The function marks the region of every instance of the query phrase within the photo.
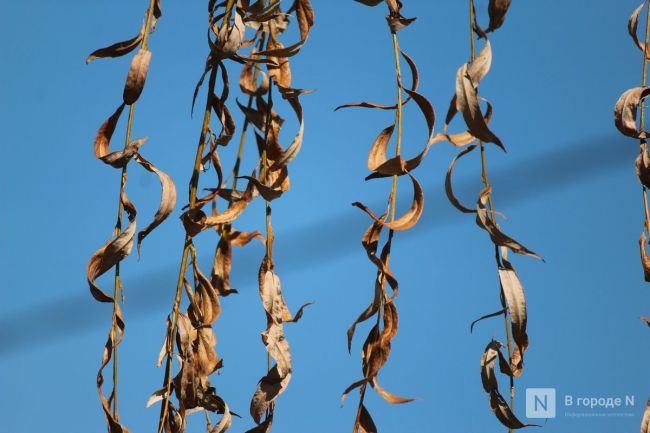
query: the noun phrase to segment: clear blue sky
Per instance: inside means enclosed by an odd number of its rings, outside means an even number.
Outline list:
[[[514,1],[505,26],[491,38],[495,62],[480,91],[495,105],[493,128],[509,148],[507,156],[490,147],[488,153],[496,206],[507,215],[506,230],[548,259],[546,264],[519,256],[514,260],[528,294],[530,343],[523,377],[517,381],[517,413],[523,419],[526,387],[557,387],[558,397],[636,397],[631,417],[579,418],[566,416],[560,401],[557,418],[546,422],[544,433],[635,431],[650,389],[650,331],[637,318],[650,313],[650,293],[642,280],[637,243],[642,220],[641,194],[632,168],[637,144],[616,135],[611,110],[621,92],[640,83],[641,52],[628,40],[626,22],[638,0]],[[132,36],[139,27],[146,1],[38,1],[0,2],[0,38],[3,42],[0,88],[3,160],[0,181],[2,238],[0,252],[4,296],[0,306],[0,433],[103,431],[105,427],[94,383],[110,318],[110,306],[95,303],[88,292],[84,273],[88,256],[105,241],[115,220],[118,174],[93,158],[92,141],[98,125],[118,106],[129,59],[84,63],[85,56],[96,48]],[[360,330],[351,356],[346,353],[345,330],[370,299],[374,272],[358,242],[368,219],[349,204],[357,200],[373,204],[384,203],[390,182],[364,183],[366,150],[378,131],[390,122],[390,113],[367,111],[332,112],[335,105],[358,100],[386,101],[394,97],[391,46],[382,8],[370,9],[348,0],[314,0],[318,21],[306,48],[293,62],[296,86],[318,90],[304,99],[306,133],[303,151],[291,167],[292,191],[274,204],[278,272],[291,307],[315,299],[300,325],[288,326],[287,336],[293,349],[295,373],[287,392],[278,400],[274,432],[340,433],[352,429],[356,397],[339,408],[340,391],[361,375],[359,353],[366,328]],[[405,406],[388,406],[372,394],[367,402],[381,433],[504,431],[490,412],[479,376],[479,357],[491,337],[503,339],[502,320],[485,321],[470,335],[469,322],[499,307],[497,278],[490,241],[469,216],[454,212],[443,194],[444,171],[454,152],[446,144],[434,148],[417,172],[428,198],[421,225],[394,241],[392,264],[402,286],[398,304],[401,322],[391,358],[380,377],[388,389],[420,400]],[[191,95],[206,58],[205,1],[165,2],[162,19],[150,43],[153,59],[147,85],[136,109],[135,136],[149,135],[142,153],[175,178],[183,205],[200,122],[189,115]],[[122,421],[134,432],[154,431],[159,410],[143,408],[149,394],[160,386],[163,373],[155,365],[172,299],[183,234],[176,213],[144,242],[142,259],[133,256],[124,263],[127,333],[120,352]],[[267,364],[259,333],[265,326],[254,280],[263,248],[236,251],[233,280],[241,295],[227,298],[216,331],[225,367],[212,381],[234,410],[247,415],[249,400]],[[419,63],[422,89],[437,109],[439,129],[454,87],[455,72],[469,54],[465,0],[406,1],[404,13],[419,20],[400,34],[401,46]],[[159,194],[157,179],[133,169],[128,186],[142,223],[153,214]],[[477,154],[458,166],[459,194],[471,203],[480,187]],[[419,114],[407,109],[405,151],[415,152],[425,132]],[[245,213],[240,228],[262,228],[263,214],[258,204]],[[206,265],[216,239],[206,233],[199,242]],[[231,430],[243,432],[253,424],[247,416]],[[192,431],[203,429],[203,417],[194,415]]]

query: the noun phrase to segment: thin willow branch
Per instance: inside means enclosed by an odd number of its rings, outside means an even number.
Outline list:
[[[476,59],[475,38],[475,31],[476,13],[474,4],[474,0],[469,0],[469,17],[470,39],[470,46],[471,60],[472,62]],[[488,175],[485,147],[484,141],[479,141],[481,162],[481,179],[485,188],[489,191],[491,186]],[[508,355],[508,362],[511,363],[513,351],[512,338],[510,330],[510,323],[508,315],[508,308],[504,308],[503,311],[504,324],[506,336],[506,343]],[[510,394],[510,407],[514,412],[515,394],[515,387],[513,375],[509,375]],[[497,224],[495,215],[491,191],[487,197],[487,206],[488,212],[492,220]],[[495,244],[495,257],[498,267],[501,262],[501,256],[499,247]],[[509,429],[509,433],[512,433],[512,429]]]
[[[118,354],[118,344],[113,345],[113,371],[112,412],[115,419],[119,422],[118,401],[118,381],[119,377]],[[114,281],[112,325],[111,331],[115,337],[117,324],[116,319],[117,305],[121,296],[124,301],[120,272],[120,262],[115,265]],[[117,219],[114,232],[115,237],[120,235],[122,231],[124,210],[122,200],[127,178],[127,164],[124,164],[120,177],[120,186],[119,190]],[[150,0],[146,15],[146,20],[143,38],[140,46],[143,50],[147,48],[147,43],[150,32],[150,26],[154,8],[155,0]],[[131,136],[135,106],[135,102],[129,106],[128,118],[125,136],[124,148],[125,150],[131,141]]]

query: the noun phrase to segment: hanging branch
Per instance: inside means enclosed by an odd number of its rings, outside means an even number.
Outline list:
[[[143,158],[139,151],[146,139],[131,140],[135,104],[143,90],[152,54],[148,49],[148,39],[161,15],[160,0],[150,0],[143,26],[134,38],[95,51],[86,59],[87,63],[99,58],[113,58],[125,55],[139,47],[139,51],[133,58],[126,80],[122,103],[117,109],[99,128],[94,143],[94,155],[106,164],[121,170],[117,220],[111,239],[92,255],[87,267],[87,277],[91,293],[97,301],[113,305],[112,321],[97,378],[97,388],[110,433],[129,432],[120,422],[118,407],[118,347],[124,336],[125,323],[119,302],[124,295],[120,274],[120,263],[131,253],[136,227],[136,208],[126,195],[127,167],[132,158],[146,170],[157,175],[162,185],[162,195],[160,204],[153,221],[137,235],[138,251],[144,238],[168,217],[175,205],[176,193],[174,184],[170,177]],[[126,104],[129,106],[124,148],[120,151],[110,152],[110,141]],[[114,268],[114,286],[112,297],[97,286],[96,279],[110,270]],[[104,369],[112,360],[112,390],[107,400],[103,391]],[[123,219],[125,211],[129,221],[128,227],[123,228]]]
[[[481,375],[485,392],[489,394],[490,406],[498,420],[511,431],[530,425],[520,422],[514,414],[515,378],[523,373],[524,353],[529,343],[526,331],[527,321],[527,311],[524,290],[519,278],[507,255],[508,251],[541,259],[538,255],[501,231],[497,221],[492,199],[492,190],[488,175],[485,147],[490,142],[505,150],[505,146],[496,134],[492,132],[489,126],[492,116],[492,105],[487,101],[484,115],[480,104],[483,99],[479,95],[478,86],[489,71],[492,60],[491,45],[486,35],[502,26],[511,0],[490,0],[488,8],[489,22],[487,29],[483,29],[477,22],[474,0],[469,0],[470,44],[471,59],[458,70],[456,80],[456,93],[450,103],[443,131],[434,138],[434,142],[447,141],[457,147],[462,147],[457,156],[453,158],[448,169],[445,183],[447,196],[452,204],[462,213],[475,213],[478,226],[486,231],[494,244],[495,256],[500,284],[500,296],[501,308],[498,312],[485,315],[472,323],[471,330],[477,322],[489,318],[503,316],[505,326],[507,357],[502,354],[502,344],[494,339],[489,343],[481,359]],[[480,148],[482,188],[475,209],[464,206],[453,194],[452,173],[458,160],[473,151],[476,147]],[[499,370],[510,379],[510,402],[509,406],[500,393],[494,371],[495,360],[499,358]],[[467,127],[466,131],[452,134],[448,133],[448,126],[459,111]],[[485,41],[482,50],[476,55],[476,38]]]
[[[645,281],[650,283],[650,259],[647,253],[647,244],[650,233],[650,215],[647,190],[650,186],[650,155],[647,142],[648,134],[645,127],[645,108],[646,98],[650,93],[650,89],[647,85],[648,75],[648,61],[650,57],[650,2],[644,0],[634,11],[630,17],[628,24],[628,31],[635,44],[642,52],[642,71],[641,86],[632,88],[624,92],[616,103],[614,110],[614,117],[615,125],[622,134],[639,140],[639,154],[635,161],[635,169],[637,177],[642,187],[644,218],[639,243],[641,262]],[[646,406],[641,424],[641,432],[646,433],[650,432],[650,399]],[[638,36],[638,30],[639,18],[645,7],[646,24],[642,43]],[[647,318],[641,318],[645,323],[650,324]],[[637,125],[637,114],[639,118]]]
[[[398,330],[398,314],[395,302],[399,287],[398,282],[389,267],[392,242],[395,231],[405,231],[416,225],[423,211],[424,197],[421,186],[411,173],[418,167],[433,143],[433,131],[435,116],[433,107],[425,97],[418,93],[419,77],[415,63],[406,53],[400,50],[397,33],[413,22],[416,18],[405,18],[401,13],[402,3],[396,0],[385,0],[390,14],[386,17],[391,34],[395,66],[397,102],[393,105],[368,102],[357,102],[344,105],[337,108],[360,107],[395,111],[395,117],[393,123],[381,131],[371,147],[368,158],[368,168],[372,172],[365,180],[391,177],[392,183],[386,212],[380,216],[359,202],[352,204],[368,214],[374,221],[362,238],[362,244],[370,261],[377,267],[374,296],[370,304],[357,318],[347,332],[349,351],[358,324],[375,317],[375,324],[371,329],[364,343],[362,351],[362,368],[363,378],[350,385],[343,393],[342,400],[354,389],[359,388],[360,395],[353,433],[377,432],[376,426],[364,403],[368,384],[385,400],[392,404],[408,403],[414,399],[396,396],[379,385],[378,374],[387,361],[391,350],[391,342]],[[421,153],[410,159],[403,159],[402,151],[403,106],[413,100],[423,115],[428,128],[427,139]],[[397,185],[399,177],[406,175],[410,178],[414,190],[412,204],[409,211],[396,218]],[[410,90],[403,87],[401,70],[400,55],[407,63],[412,75]],[[387,152],[388,146],[395,132],[395,156],[388,159]],[[388,228],[386,239],[379,255],[377,256],[382,230]],[[369,6],[376,6],[383,1],[357,0]],[[386,283],[393,292],[388,294]]]
[[[309,0],[296,0],[285,14],[282,10],[280,2],[270,2],[266,10],[274,18],[262,21],[253,21],[251,25],[258,30],[256,38],[260,50],[253,53],[252,59],[265,59],[269,80],[265,74],[261,85],[257,86],[257,78],[251,72],[254,66],[251,61],[244,70],[240,82],[241,89],[250,96],[248,106],[239,105],[246,117],[246,121],[257,128],[256,138],[260,155],[260,176],[241,176],[254,184],[256,192],[265,200],[265,216],[266,250],[258,273],[259,291],[266,318],[267,326],[261,337],[267,351],[266,373],[260,380],[250,403],[250,413],[256,425],[248,433],[264,433],[271,430],[277,397],[285,391],[292,377],[292,361],[288,342],[284,335],[284,324],[299,321],[308,303],[299,308],[295,315],[291,314],[283,295],[279,276],[274,271],[273,246],[274,238],[271,201],[278,199],[289,189],[288,165],[295,159],[302,145],[304,127],[302,107],[298,97],[308,91],[292,88],[292,77],[289,58],[298,53],[304,44],[314,23],[314,14]],[[273,95],[275,89],[294,111],[299,124],[299,129],[293,140],[285,150],[280,143],[280,131],[284,121],[274,109]],[[278,38],[289,25],[288,15],[295,11],[301,39],[297,43],[285,47]],[[251,104],[255,96],[255,109]]]

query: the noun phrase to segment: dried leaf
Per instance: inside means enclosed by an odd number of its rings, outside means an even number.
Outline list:
[[[650,94],[650,87],[635,87],[624,92],[616,103],[614,111],[615,125],[621,133],[627,136],[635,138],[646,138],[648,134],[644,131],[639,131],[636,120],[639,106],[642,100]]]
[[[267,93],[269,85],[268,75],[261,70],[257,72],[262,76],[262,81],[259,85],[253,81],[254,73],[254,69],[257,67],[254,62],[247,62],[244,66],[241,73],[239,82],[240,88],[245,94],[252,96],[259,96]]]
[[[511,0],[490,0],[488,8],[489,18],[490,16],[490,22],[486,32],[491,32],[501,27],[504,23],[506,14],[511,3]]]
[[[414,190],[414,195],[411,208],[403,215],[392,222],[381,222],[382,225],[392,230],[399,231],[407,230],[414,226],[418,221],[423,211],[424,203],[424,196],[423,191],[420,185],[412,175],[408,174],[413,184]],[[380,220],[371,210],[361,203],[357,202],[352,204],[368,214],[373,219],[379,222]]]
[[[114,239],[108,241],[92,255],[87,266],[87,279],[91,293],[97,301],[107,303],[113,303],[113,297],[101,290],[96,284],[96,279],[98,278],[130,254],[133,244],[133,240],[136,228],[136,218],[137,212],[135,207],[125,194],[127,193],[122,193],[121,199],[123,207],[127,213],[129,221],[129,225]]]
[[[259,424],[262,417],[271,404],[286,388],[291,378],[291,373],[286,376],[282,376],[278,373],[277,365],[272,367],[268,374],[261,379],[256,391],[251,401],[250,408],[250,413],[256,423]]]
[[[501,316],[508,311],[504,308],[496,312],[484,315],[472,322],[470,326],[470,333],[474,332],[473,331],[474,326],[479,322],[486,319]]]
[[[646,250],[647,240],[646,236],[645,231],[643,231],[639,240],[639,244],[641,257],[641,261],[644,272],[644,278],[646,282],[650,282],[650,258],[649,258]]]
[[[505,150],[504,146],[500,139],[490,130],[481,112],[476,85],[472,81],[469,75],[468,69],[470,64],[465,63],[457,72],[456,89],[456,110],[462,114],[470,134],[483,142],[489,142],[494,143]]]
[[[635,161],[635,168],[637,177],[640,183],[646,188],[650,188],[650,155],[648,152],[647,143],[643,142],[640,147],[641,147],[640,152]]]
[[[358,107],[388,110],[396,110],[398,104],[390,105],[368,102],[355,102],[342,105],[335,108],[335,112],[343,108]],[[417,91],[419,84],[419,73],[415,63],[403,50],[400,54],[404,57],[411,72],[412,78],[412,82],[410,90],[413,92]],[[405,105],[410,101],[411,97],[409,96],[403,101],[403,105]]]
[[[391,393],[384,389],[379,385],[376,376],[372,380],[372,386],[379,394],[384,400],[391,404],[402,404],[414,401],[414,398],[406,398],[397,396]]]
[[[537,258],[543,261],[542,257],[527,248],[512,238],[503,233],[492,219],[488,216],[489,212],[486,207],[487,201],[491,191],[488,186],[481,191],[477,204],[477,216],[476,220],[478,225],[482,228],[487,231],[491,239],[495,245],[506,247],[516,253],[526,255]]]
[[[209,433],[223,433],[227,431],[231,427],[232,423],[232,414],[227,404],[224,403],[225,406],[223,415],[219,422],[211,429]]]
[[[123,111],[125,104],[121,104],[117,109],[99,128],[94,141],[94,153],[95,157],[100,159],[109,154],[110,145],[110,141],[117,125],[117,123]]]
[[[305,40],[314,24],[314,12],[310,0],[296,0],[294,7],[296,11],[297,20],[302,40]]]
[[[170,215],[174,208],[176,203],[176,190],[175,185],[171,177],[156,167],[151,163],[145,159],[139,154],[137,154],[135,160],[144,168],[148,171],[157,175],[161,184],[161,199],[157,210],[151,223],[138,233],[137,238],[137,243],[138,251],[140,251],[141,244],[145,237],[150,233],[166,219]]]
[[[234,15],[234,24],[232,27],[228,24],[225,25],[217,31],[218,37],[218,41],[216,47],[216,49],[220,57],[227,58],[235,55],[241,46],[244,39],[245,27],[242,17],[238,11]]]
[[[452,177],[454,168],[456,163],[460,158],[474,150],[478,146],[473,145],[465,148],[460,151],[452,160],[448,168],[445,179],[445,188],[446,194],[450,202],[455,208],[464,213],[476,213],[476,210],[468,208],[461,204],[453,192],[452,183]]]
[[[355,424],[353,429],[353,433],[377,433],[377,428],[372,418],[367,410],[363,404],[360,404],[360,411],[358,419]]]
[[[116,43],[107,47],[101,48],[91,53],[86,59],[87,64],[98,58],[113,58],[123,56],[129,53],[138,47],[144,35],[144,27],[142,27],[136,36],[128,40]]]
[[[386,0],[354,0],[365,5],[370,6],[376,6],[385,1]]]
[[[147,136],[134,141],[132,141],[122,150],[115,151],[108,154],[100,158],[103,162],[115,168],[122,168],[126,166],[133,156],[137,153],[139,149],[144,143],[147,139]]]
[[[510,429],[518,429],[531,426],[539,426],[534,424],[526,424],[521,422],[514,414],[501,394],[497,390],[490,392],[490,406],[498,420],[505,426]]]
[[[227,296],[234,293],[238,293],[237,290],[233,289],[230,284],[230,278],[232,263],[232,244],[226,236],[222,235],[217,246],[214,258],[211,279],[211,283],[220,296]]]
[[[498,270],[502,290],[507,303],[512,331],[512,335],[515,343],[515,347],[511,356],[510,368],[515,377],[520,376],[523,371],[523,363],[524,353],[527,348],[529,343],[526,331],[527,323],[527,310],[524,289],[518,276],[512,264],[503,258],[503,267]]]
[[[123,100],[126,105],[131,105],[137,101],[144,87],[148,71],[152,53],[145,48],[141,48],[132,60],[131,65],[126,80],[123,96]]]
[[[630,17],[628,24],[628,31],[634,42],[643,53],[645,45],[646,58],[650,60],[650,48],[640,41],[638,35],[638,30],[639,16],[644,7],[646,3],[644,0],[634,11]]]

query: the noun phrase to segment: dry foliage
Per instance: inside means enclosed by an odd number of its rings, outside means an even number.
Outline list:
[[[237,292],[230,285],[233,246],[245,246],[256,238],[266,245],[266,251],[259,272],[259,292],[267,319],[267,327],[261,336],[268,353],[268,371],[260,381],[251,401],[250,412],[256,425],[250,432],[267,432],[271,428],[276,398],[286,389],[292,374],[289,346],[283,332],[283,323],[299,321],[304,305],[293,317],[284,299],[279,278],[273,271],[272,246],[273,240],[270,203],[289,189],[288,165],[295,159],[302,145],[304,128],[302,108],[298,97],[307,91],[293,88],[289,59],[301,50],[313,25],[314,14],[309,0],[295,0],[285,12],[280,1],[231,1],[220,3],[212,0],[208,2],[209,22],[209,53],[204,71],[194,92],[193,105],[204,82],[208,76],[205,111],[190,186],[189,201],[181,218],[186,234],[173,310],[167,322],[166,338],[159,358],[159,366],[165,361],[165,376],[162,388],[153,393],[147,405],[162,401],[158,432],[178,433],[185,432],[188,414],[198,411],[205,411],[209,433],[221,433],[229,429],[235,414],[210,383],[210,376],[224,366],[215,349],[216,339],[213,327],[221,311],[220,298]],[[229,145],[235,133],[235,118],[227,104],[230,91],[229,70],[232,63],[244,64],[238,84],[249,100],[247,104],[237,103],[243,113],[244,121],[236,160],[232,169],[232,185],[226,185],[218,149]],[[242,232],[232,226],[258,196],[266,201],[266,237],[258,231]],[[207,276],[200,270],[193,238],[211,228],[219,235],[211,275]],[[284,121],[274,109],[273,94],[284,99],[297,118],[299,127],[292,141],[285,148],[280,141],[280,131]],[[249,124],[255,128],[258,162],[247,177],[239,175]],[[290,25],[290,13],[295,13],[301,38],[298,42],[286,46],[280,41],[283,31]],[[206,166],[214,171],[217,182],[204,196],[198,197],[199,179]],[[181,368],[175,376],[172,372],[175,340]],[[185,313],[180,312],[183,290],[186,294],[188,305]],[[211,425],[209,412],[220,414],[220,421]],[[219,132],[212,130],[213,117],[218,121]],[[247,182],[244,190],[237,188],[240,180]],[[247,40],[246,32],[253,30],[253,36]],[[191,278],[186,275],[191,265]]]
[[[450,162],[445,181],[446,193],[453,206],[463,213],[475,213],[478,226],[487,232],[494,245],[496,261],[500,284],[501,309],[494,313],[484,315],[471,324],[471,331],[479,321],[500,316],[504,318],[507,341],[507,357],[502,352],[503,345],[495,339],[489,343],[481,359],[481,375],[485,392],[489,395],[489,404],[497,419],[510,430],[529,426],[520,421],[513,412],[514,396],[514,378],[522,375],[524,364],[524,354],[529,344],[527,332],[527,309],[524,289],[515,269],[507,257],[508,251],[541,259],[539,255],[503,232],[496,220],[497,213],[492,206],[492,190],[488,179],[484,145],[491,142],[505,151],[504,143],[490,128],[493,111],[492,105],[479,95],[479,85],[488,73],[492,62],[492,49],[487,34],[502,26],[511,2],[507,0],[490,0],[488,7],[489,24],[485,30],[477,23],[474,1],[470,0],[471,60],[459,68],[456,77],[456,90],[447,113],[444,130],[434,138],[434,142],[447,141],[462,150]],[[477,148],[480,147],[483,188],[480,192],[474,208],[463,205],[453,192],[452,176],[457,162]],[[505,400],[499,390],[494,368],[497,358],[499,362],[499,371],[510,379],[510,406]],[[453,134],[448,132],[449,124],[459,112],[468,130]],[[475,34],[478,41],[483,40],[484,44],[479,53],[475,53]],[[485,101],[485,112],[480,106]]]
[[[342,400],[352,391],[359,388],[360,396],[353,432],[358,433],[377,432],[377,428],[364,403],[365,393],[369,385],[386,401],[392,404],[409,403],[413,398],[399,397],[380,386],[378,378],[381,368],[387,363],[391,349],[391,342],[398,332],[398,313],[395,301],[400,286],[389,266],[392,241],[395,231],[405,231],[415,226],[423,212],[424,194],[420,185],[412,173],[421,163],[433,143],[433,131],[436,113],[429,101],[418,92],[419,75],[415,62],[399,48],[397,33],[413,22],[416,18],[405,18],[401,13],[402,3],[395,0],[385,0],[389,13],[386,18],[393,41],[397,89],[397,102],[391,105],[371,102],[357,102],[344,105],[336,108],[359,107],[395,111],[394,122],[382,130],[372,144],[369,152],[367,164],[371,173],[365,180],[392,177],[392,187],[386,211],[380,216],[358,201],[352,204],[370,216],[373,222],[362,237],[362,244],[369,259],[377,269],[373,298],[368,306],[353,323],[347,332],[348,346],[350,350],[357,325],[374,317],[375,323],[368,334],[362,348],[362,378],[351,384],[343,393]],[[428,128],[428,134],[421,151],[412,158],[406,159],[401,155],[403,105],[411,101],[416,104],[423,116]],[[408,176],[413,186],[412,206],[402,215],[396,218],[395,212],[397,181],[400,176]],[[410,89],[402,86],[400,54],[408,66],[412,76]],[[396,134],[396,154],[392,158],[387,155],[388,145]],[[359,0],[363,5],[376,6],[383,2]],[[384,228],[388,231],[383,246],[379,250],[381,237]]]
[[[641,234],[639,239],[640,257],[645,282],[650,282],[650,259],[647,252],[648,238],[650,231],[650,215],[647,190],[650,186],[650,153],[648,152],[645,105],[647,97],[650,93],[650,89],[647,84],[648,61],[650,57],[650,48],[648,44],[650,40],[650,2],[645,0],[633,11],[628,23],[628,31],[634,43],[642,51],[642,74],[641,85],[625,91],[617,101],[614,108],[614,124],[622,134],[639,140],[639,154],[635,161],[635,169],[637,177],[642,187],[642,193],[644,209],[644,220]],[[650,400],[644,412],[640,429],[641,433],[646,433],[650,431]],[[645,16],[646,23],[644,39],[642,43],[638,35],[639,18],[645,6],[646,11]],[[649,318],[642,317],[641,320],[650,325]]]
[[[151,0],[147,10],[145,22],[136,37],[95,51],[87,59],[87,64],[97,58],[111,58],[123,56],[138,48],[139,50],[133,58],[126,80],[123,96],[123,101],[112,115],[100,126],[94,141],[94,155],[106,164],[121,171],[117,222],[112,235],[109,240],[92,255],[87,266],[87,278],[91,293],[97,301],[113,305],[112,322],[104,349],[100,368],[97,375],[97,388],[110,433],[128,433],[128,429],[120,423],[117,401],[117,383],[118,377],[117,348],[123,338],[125,326],[124,319],[119,302],[123,289],[120,277],[120,262],[130,255],[136,235],[136,207],[128,198],[126,192],[127,167],[133,159],[146,170],[158,176],[162,186],[162,194],[159,207],[152,222],[137,234],[137,244],[139,249],[144,238],[168,217],[175,205],[176,199],[175,185],[170,177],[144,158],[140,153],[140,147],[145,143],[146,137],[131,141],[131,129],[133,121],[133,106],[140,96],[145,84],[151,58],[151,53],[147,48],[148,37],[161,15],[160,2]],[[110,143],[125,106],[129,107],[125,144],[122,150],[110,151]],[[100,288],[96,279],[114,268],[114,288],[112,296]],[[103,388],[105,367],[113,361],[113,388],[107,399]],[[129,220],[126,228],[122,227],[124,212]]]

